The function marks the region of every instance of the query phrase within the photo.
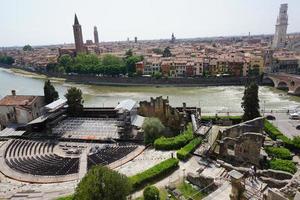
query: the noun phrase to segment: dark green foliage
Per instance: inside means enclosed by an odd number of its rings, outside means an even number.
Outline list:
[[[23,47],[23,51],[33,51],[33,49],[30,45],[26,45]]]
[[[157,79],[160,79],[162,77],[162,73],[157,71],[155,72],[154,72],[152,76]]]
[[[300,136],[297,136],[293,138],[293,142],[294,148],[299,150],[300,148]]]
[[[44,86],[44,95],[46,104],[48,104],[58,99],[59,96],[57,91],[56,91],[54,87],[51,83],[50,80],[46,80],[48,81],[45,81]]]
[[[134,191],[139,189],[150,182],[156,179],[158,179],[166,176],[171,172],[178,168],[178,163],[179,161],[175,158],[171,158],[169,159],[164,161],[154,166],[143,172],[137,174],[131,177],[130,178]]]
[[[14,58],[13,58],[10,56],[0,56],[0,63],[10,65],[14,63],[15,62]]]
[[[265,118],[264,123],[264,131],[274,140],[282,140],[282,143],[283,141],[285,147],[291,150],[293,150],[297,147],[294,146],[293,140],[292,140],[284,135],[271,123],[267,120]]]
[[[154,186],[148,186],[144,189],[143,194],[144,200],[160,200],[160,197],[158,188]]]
[[[72,72],[74,69],[74,62],[71,56],[69,55],[62,55],[58,60],[59,67],[60,67],[64,68],[65,72]]]
[[[171,57],[172,55],[170,49],[170,47],[166,47],[163,52],[163,57]]]
[[[126,57],[124,61],[125,61],[125,67],[128,74],[132,74],[136,72],[136,63],[142,61],[142,57],[140,56],[128,56],[130,57]]]
[[[100,60],[96,55],[92,54],[80,54],[73,58],[68,55],[64,55],[59,58],[58,63],[55,70],[52,71],[64,71],[62,70],[63,68],[65,72],[71,73],[70,72],[74,73],[83,74],[99,74],[113,76],[118,76],[121,74],[125,74],[125,65],[122,59],[113,55],[108,54],[103,56]],[[57,68],[61,68],[60,70]]]
[[[190,125],[189,123],[187,130],[186,130],[182,133],[174,137],[167,138],[165,137],[161,137],[155,140],[154,145],[155,149],[160,150],[175,150],[181,148],[194,138],[192,127],[191,123]]]
[[[276,170],[286,171],[287,172],[294,174],[297,170],[297,168],[295,164],[290,160],[274,159],[273,159],[267,164],[269,164],[269,168]]]
[[[151,50],[153,51],[153,53],[161,55],[163,54],[163,51],[159,48],[155,48]]]
[[[179,150],[177,152],[177,158],[181,160],[185,160],[189,158],[192,152],[194,152],[197,147],[201,144],[202,140],[199,138],[195,138],[186,145]]]
[[[253,77],[258,77],[259,75],[259,66],[257,65],[255,65],[251,67],[248,72],[248,76]]]
[[[89,170],[88,172],[80,182],[77,187],[74,196],[74,200],[125,200],[130,193],[131,189],[131,185],[129,180],[126,176],[121,174],[106,167],[100,166],[96,166]]]
[[[241,105],[244,111],[243,120],[246,121],[251,120],[255,118],[260,117],[259,106],[258,89],[258,85],[255,83],[253,82],[248,85],[245,86],[244,96],[243,96]]]
[[[82,92],[81,90],[76,88],[77,87],[71,87],[67,92],[65,95],[65,96],[67,100],[68,108],[67,107],[68,113],[72,116],[77,116],[81,114],[83,110],[83,105]]]
[[[164,126],[158,118],[146,118],[146,119],[144,122],[142,127],[144,131],[144,138],[145,144],[149,144],[154,142],[155,140],[156,139],[162,136],[164,132],[165,128]]]
[[[201,116],[201,121],[206,122],[212,121],[213,124],[217,124],[215,123],[219,120],[231,120],[233,124],[238,124],[242,122],[242,117],[240,116],[216,116],[218,117],[214,116]]]
[[[268,147],[265,149],[267,153],[270,157],[275,158],[286,160],[291,160],[292,158],[292,156],[291,152],[287,149],[283,147]]]

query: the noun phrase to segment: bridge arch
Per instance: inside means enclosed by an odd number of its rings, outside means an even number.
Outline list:
[[[288,83],[287,83],[284,81],[279,81],[276,87],[278,89],[288,89],[289,87]]]

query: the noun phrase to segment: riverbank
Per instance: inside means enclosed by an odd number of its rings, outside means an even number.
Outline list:
[[[211,86],[240,86],[245,84],[250,81],[254,81],[260,84],[260,80],[258,78],[238,77],[208,77],[186,78],[169,78],[165,77],[158,79],[151,77],[107,77],[91,75],[72,75],[57,73],[53,73],[38,71],[34,71],[29,68],[25,68],[6,65],[1,65],[0,67],[4,68],[9,69],[18,73],[32,76],[46,78],[61,80],[74,83],[81,84],[95,85],[112,86],[142,86],[165,87],[188,87]]]

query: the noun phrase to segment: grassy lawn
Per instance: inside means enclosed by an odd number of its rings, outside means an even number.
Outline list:
[[[200,192],[196,189],[190,184],[185,182],[182,182],[182,183],[177,186],[179,187],[177,187],[186,199],[188,199],[188,197],[193,196],[193,199],[196,200],[201,200],[204,196],[204,194]]]

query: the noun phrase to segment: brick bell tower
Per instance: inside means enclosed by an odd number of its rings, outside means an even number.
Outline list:
[[[77,54],[82,53],[86,53],[86,51],[83,41],[83,39],[81,25],[80,26],[76,13],[75,16],[73,28],[74,38],[75,42],[76,52]]]

